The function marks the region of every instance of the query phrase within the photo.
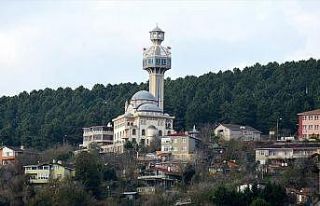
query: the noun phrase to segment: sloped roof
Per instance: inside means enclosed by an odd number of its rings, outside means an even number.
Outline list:
[[[1,146],[0,149],[4,148],[5,147],[6,147],[16,152],[23,153],[21,152],[26,153],[31,153],[38,154],[38,153],[32,150],[23,148],[23,150],[21,147],[15,146]]]
[[[320,109],[316,109],[316,110],[309,111],[300,113],[297,114],[299,115],[320,115]]]
[[[245,125],[229,124],[219,124],[233,131],[240,131],[244,129],[246,130],[262,133],[260,131],[250,126]]]

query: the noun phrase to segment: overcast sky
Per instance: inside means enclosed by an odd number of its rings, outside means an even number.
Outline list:
[[[25,90],[29,92],[35,89],[66,87],[76,88],[81,85],[90,88],[96,83],[107,84],[112,84],[128,82],[147,82],[147,72],[142,70],[142,49],[150,45],[149,32],[158,23],[159,27],[166,32],[164,44],[172,47],[172,69],[166,73],[166,77],[176,78],[188,75],[200,75],[210,71],[214,72],[253,65],[257,62],[264,64],[274,60],[280,62],[320,57],[320,1],[249,1],[245,2],[205,1],[199,2],[183,1],[127,1],[114,2],[110,1],[57,1],[0,1],[0,95],[15,95]]]

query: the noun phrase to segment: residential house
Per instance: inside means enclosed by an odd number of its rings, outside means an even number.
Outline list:
[[[44,184],[48,183],[50,179],[63,179],[67,177],[73,177],[75,173],[74,174],[74,169],[73,169],[62,164],[62,162],[53,160],[53,162],[51,163],[45,163],[41,164],[31,165],[24,166],[25,175],[28,176],[28,179],[31,184]]]
[[[215,135],[220,137],[227,141],[229,141],[232,139],[240,140],[245,141],[259,141],[261,136],[261,132],[257,130],[250,126],[246,126],[234,124],[220,124],[214,129],[214,133]]]
[[[173,134],[165,136],[161,138],[161,153],[169,153],[173,159],[180,160],[192,160],[196,153],[197,144],[200,140],[197,138],[184,133],[180,134],[176,133],[178,134]]]
[[[320,109],[316,109],[318,110],[314,110],[301,113],[298,113],[298,137],[301,139],[320,138]]]
[[[8,146],[4,146],[0,147],[0,165],[4,165],[11,164],[17,162],[18,155],[19,156],[23,154],[28,155],[37,155],[37,154],[29,150],[27,150],[22,146],[18,147]]]

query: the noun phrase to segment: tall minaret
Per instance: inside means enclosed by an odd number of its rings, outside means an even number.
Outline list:
[[[150,33],[150,38],[153,44],[152,46],[147,49],[144,49],[143,56],[143,69],[148,71],[149,75],[149,92],[155,96],[159,102],[159,106],[163,111],[164,103],[164,75],[165,71],[171,69],[171,56],[170,47],[164,47],[160,45],[164,39],[164,34],[165,32],[161,30],[157,25]]]

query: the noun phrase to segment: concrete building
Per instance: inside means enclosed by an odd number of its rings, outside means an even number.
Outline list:
[[[286,166],[289,164],[287,164],[289,160],[293,160],[299,158],[307,158],[315,154],[320,154],[320,144],[316,143],[277,143],[268,146],[260,147],[255,149],[255,158],[259,163],[263,165],[268,163],[281,166]]]
[[[234,124],[220,124],[214,129],[214,133],[215,135],[220,137],[227,141],[229,141],[232,139],[240,140],[245,141],[259,141],[261,136],[261,132],[253,128],[254,127],[240,125]]]
[[[318,110],[314,110],[301,113],[298,113],[298,137],[301,139],[320,138],[320,109],[316,109]]]
[[[113,144],[113,129],[111,124],[110,123],[106,126],[96,126],[85,128],[83,128],[83,144],[79,146],[81,147],[85,147],[86,148],[92,143],[96,143],[100,146]]]
[[[75,174],[73,169],[68,167],[64,166],[61,161],[57,161],[57,163],[54,159],[52,163],[46,163],[34,165],[30,165],[24,166],[25,175],[29,178],[28,179],[29,183],[34,184],[44,184],[48,183],[50,179],[62,179],[67,177],[71,177]]]
[[[172,159],[177,160],[184,160],[189,161],[187,160],[192,160],[193,158],[196,154],[197,144],[200,140],[195,137],[191,136],[187,134],[172,134],[161,138],[161,152],[162,154],[166,153],[170,154]]]

